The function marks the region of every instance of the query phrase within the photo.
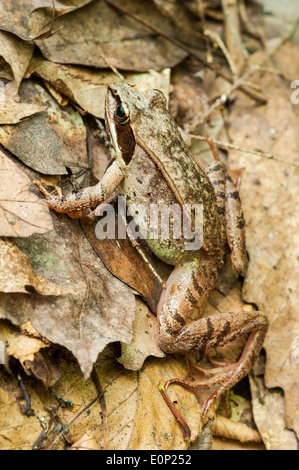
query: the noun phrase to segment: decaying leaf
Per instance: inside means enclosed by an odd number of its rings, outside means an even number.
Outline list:
[[[10,66],[12,71],[15,82],[17,94],[19,86],[24,77],[32,57],[34,49],[34,45],[30,43],[26,43],[21,40],[17,37],[12,34],[0,30],[0,54],[4,59]]]
[[[198,74],[198,69],[187,65],[184,63],[178,66],[173,70],[172,79],[173,91],[170,98],[170,109],[171,113],[175,118],[178,125],[186,131],[188,131],[193,128],[193,124],[199,121],[201,116],[208,110],[208,98],[203,89],[203,80]]]
[[[20,95],[22,99],[28,103],[36,104],[37,102],[41,102],[47,105],[47,110],[36,115],[27,120],[15,125],[11,126],[0,127],[0,143],[10,151],[28,166],[35,170],[45,174],[67,174],[66,167],[71,168],[75,175],[88,168],[88,163],[86,147],[86,130],[82,118],[79,113],[69,106],[63,108],[63,111],[47,91],[38,85],[34,86],[30,80],[24,80],[20,89]]]
[[[39,113],[45,110],[46,106],[40,103],[29,103],[17,102],[12,99],[8,96],[5,96],[5,87],[4,90],[4,102],[0,108],[0,125],[7,124],[15,124],[33,115],[34,114]]]
[[[40,336],[28,321],[19,329],[15,327],[9,322],[1,320],[0,323],[0,340],[6,345],[6,353],[9,358],[13,357],[19,361],[22,365],[24,370],[28,375],[32,375],[43,382],[44,386],[47,387],[54,385],[59,379],[61,374],[59,368],[51,358],[42,350],[50,346],[50,342]]]
[[[8,319],[14,324],[20,325],[29,319],[36,330],[53,343],[63,345],[77,357],[85,377],[89,376],[93,364],[96,360],[99,353],[109,343],[115,341],[130,342],[132,334],[132,324],[135,312],[135,299],[129,288],[109,273],[94,251],[81,229],[77,220],[73,221],[62,215],[52,215],[55,222],[55,229],[43,236],[35,236],[17,241],[19,247],[29,257],[31,265],[40,275],[57,284],[69,294],[57,297],[46,297],[36,294],[26,295],[0,294],[0,317]]]
[[[146,305],[140,300],[136,298],[136,313],[133,325],[133,337],[131,343],[127,344],[122,343],[122,354],[118,361],[127,369],[136,371],[141,369],[146,358],[150,356],[159,357],[165,357],[165,353],[160,348],[157,343],[158,335],[158,327],[156,318],[150,311]]]
[[[85,111],[99,118],[104,118],[104,106],[107,87],[110,83],[120,81],[120,77],[116,75],[113,71],[107,70],[99,71],[91,68],[57,64],[44,59],[40,57],[36,57],[32,62],[29,69],[30,73],[34,73],[48,82],[58,91],[79,105]],[[152,70],[147,73],[134,74],[132,73],[124,73],[123,75],[126,82],[137,86],[138,90],[153,89],[161,89],[167,97],[169,92],[170,69],[166,69],[160,72]]]
[[[258,363],[255,364],[253,371],[249,376],[251,388],[253,408],[255,421],[265,444],[267,450],[297,450],[297,440],[294,432],[286,427],[285,418],[285,404],[283,395],[281,390],[277,389],[266,389],[262,374],[258,374],[261,367],[262,360],[260,359]]]
[[[96,235],[97,225],[82,220],[81,223],[85,234],[103,262],[112,274],[140,293],[147,302],[154,313],[155,313],[162,290],[162,280],[151,256],[145,254],[148,259],[148,263],[144,260],[134,247],[128,238],[122,239],[108,239],[100,240]],[[118,228],[116,222],[116,235]]]
[[[188,444],[183,438],[182,430],[164,402],[158,389],[159,381],[184,373],[185,361],[170,356],[157,362],[149,359],[140,372],[127,371],[115,360],[113,348],[106,348],[100,356],[95,367],[104,391],[108,415],[109,450],[123,449],[128,450],[148,449],[165,450],[177,449],[184,450],[188,449]],[[46,430],[53,417],[53,411],[50,416],[49,410],[55,410],[55,420],[60,423],[60,431],[73,420],[66,436],[70,447],[85,439],[86,433],[103,449],[104,441],[103,425],[100,405],[97,399],[82,415],[77,415],[98,396],[92,379],[85,381],[78,366],[69,355],[60,354],[59,364],[63,373],[58,383],[50,390],[33,387],[29,380],[24,381],[31,399],[34,418],[24,419],[19,410],[15,397],[11,392],[9,404],[11,413],[6,413],[8,406],[8,396],[7,389],[13,389],[13,379],[7,380],[0,376],[0,391],[7,402],[0,401],[1,448],[17,448],[21,447],[32,448],[34,444],[40,442],[42,448],[65,448],[65,441],[52,427],[54,440],[50,434],[47,440],[35,442],[42,430],[39,418],[43,417]],[[200,409],[194,396],[182,388],[174,387],[170,392],[172,400],[176,401],[179,409],[188,420],[192,433],[192,440],[196,439],[201,432]],[[19,423],[20,431],[17,436],[11,429],[13,423]],[[24,424],[31,427],[30,435],[25,434]]]
[[[36,14],[35,22],[39,23],[38,33],[47,26],[53,10],[53,0],[11,0],[8,2],[5,0],[0,0],[0,29],[11,32],[26,40],[32,39],[36,35],[32,35],[30,30],[28,27],[28,20],[34,11]],[[84,4],[89,2],[91,0],[73,0],[70,6],[70,2],[55,0],[54,4],[55,8],[55,12],[61,13],[69,11]],[[42,10],[47,9],[49,10],[49,17],[46,11]]]
[[[164,67],[174,66],[187,56],[186,52],[133,19],[121,13],[102,0],[96,0],[82,8],[61,17],[55,23],[55,27],[64,26],[55,35],[48,39],[36,41],[44,56],[53,62],[57,62],[61,64],[77,64],[105,68],[109,68],[110,64],[118,69],[138,71],[147,71],[151,68],[158,70]],[[171,22],[166,18],[152,5],[148,9],[148,4],[134,0],[126,0],[120,4],[148,21],[155,26],[175,36],[176,31]]]
[[[261,157],[251,156],[234,151],[229,151],[229,165],[236,168],[246,167],[242,180],[241,190],[247,230],[247,245],[250,257],[249,269],[245,282],[243,293],[246,300],[257,305],[259,309],[265,312],[270,321],[270,328],[265,342],[266,356],[266,387],[281,387],[285,393],[287,426],[299,433],[298,394],[294,393],[298,386],[299,363],[291,360],[291,355],[297,344],[299,336],[299,327],[297,310],[298,298],[299,255],[298,250],[298,196],[299,180],[298,169],[290,165],[267,160]],[[272,75],[264,75],[259,78],[271,98],[266,106],[254,108],[248,98],[240,95],[230,116],[230,135],[235,145],[270,152],[285,160],[298,162],[298,126],[289,97],[280,85],[277,78]]]
[[[22,169],[20,164],[16,163],[3,152],[0,150],[0,236],[13,237],[27,237],[35,233],[45,233],[53,228],[52,220],[47,206],[42,202],[40,198],[31,191],[32,184],[29,178]]]
[[[14,242],[8,239],[0,239],[0,291],[6,293],[28,293],[36,292],[39,294],[45,295],[58,296],[68,292],[57,285],[46,280],[37,273],[33,271],[27,256],[18,249]]]

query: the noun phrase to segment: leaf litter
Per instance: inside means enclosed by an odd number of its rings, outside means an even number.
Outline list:
[[[297,47],[285,41],[294,34],[294,44],[298,44],[298,34],[290,14],[286,23],[276,13],[276,2],[270,15],[264,15],[251,3],[238,2],[242,22],[240,27],[235,2],[222,1],[221,5],[189,2],[185,5],[162,1],[146,2],[146,8],[137,1],[85,1],[55,2],[56,17],[52,29],[53,6],[50,0],[0,4],[0,57],[0,78],[10,81],[6,87],[9,98],[0,109],[1,122],[0,141],[9,152],[0,153],[1,182],[0,225],[1,237],[14,237],[16,241],[1,239],[7,253],[2,261],[4,291],[0,297],[1,332],[9,347],[9,356],[21,362],[25,375],[24,380],[35,415],[23,417],[24,397],[15,378],[4,373],[0,377],[0,393],[4,406],[0,407],[1,448],[101,448],[108,446],[94,384],[88,377],[94,364],[104,390],[108,413],[109,449],[187,449],[189,445],[182,437],[181,429],[161,398],[157,386],[160,381],[186,375],[186,361],[171,356],[164,358],[156,343],[155,318],[144,301],[135,297],[138,291],[154,312],[159,292],[145,265],[139,268],[147,280],[142,290],[132,275],[135,255],[131,252],[121,274],[116,260],[125,254],[115,247],[112,252],[97,248],[78,222],[50,212],[31,183],[37,174],[52,176],[53,185],[73,181],[72,177],[84,175],[84,184],[99,178],[109,162],[101,123],[92,117],[103,119],[105,86],[110,81],[127,81],[172,93],[170,97],[171,110],[180,126],[188,132],[212,135],[216,139],[226,143],[227,165],[237,171],[243,167],[241,193],[245,214],[250,265],[243,288],[244,299],[265,312],[272,323],[265,344],[266,360],[263,373],[251,382],[255,423],[267,449],[295,448],[298,432],[297,355],[298,319],[296,313],[297,299],[296,235],[297,171],[297,143],[298,107],[290,105],[290,79],[297,79]],[[215,312],[253,309],[242,300],[240,284],[226,267],[218,284],[219,292],[215,291],[205,309],[204,316]],[[200,448],[210,448],[213,443],[201,441],[200,403],[188,391],[173,386],[168,393],[191,428],[191,441]],[[230,426],[229,410],[213,433],[240,440],[256,435],[255,448],[260,448],[252,416],[242,426],[231,427],[228,433],[220,430]],[[192,150],[196,161],[208,162],[211,156],[204,144],[193,140]],[[236,360],[244,345],[239,342],[217,352]],[[37,337],[30,345],[30,332],[18,334],[28,319]],[[225,444],[217,438],[216,448],[239,448],[232,440]],[[33,44],[27,40],[41,35],[36,45],[33,61]],[[249,60],[256,65],[248,72],[243,70]],[[36,388],[37,378],[50,389]],[[216,421],[214,408],[209,417],[210,424]],[[235,25],[237,37],[231,34],[230,21]],[[228,410],[235,408],[232,399],[226,405]],[[41,430],[45,420],[49,425],[48,432]],[[47,411],[52,406],[57,411],[50,417]],[[273,408],[280,418],[273,422]],[[18,433],[12,430],[11,422],[16,423]],[[259,53],[266,43],[268,52]],[[121,341],[122,355],[116,344]],[[250,149],[252,155],[238,149]],[[264,405],[260,399],[261,392],[265,397]],[[88,403],[90,413],[83,412]]]

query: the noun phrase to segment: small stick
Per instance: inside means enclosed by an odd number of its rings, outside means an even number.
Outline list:
[[[95,367],[94,366],[91,375],[91,377],[94,383],[98,393],[98,398],[101,405],[103,417],[104,435],[104,450],[108,450],[109,441],[108,422],[108,415],[106,403],[104,395],[104,392],[102,388],[100,380],[96,371]]]
[[[234,62],[229,52],[221,38],[217,33],[208,29],[204,30],[204,34],[210,38],[217,43],[217,44],[222,51],[227,60],[228,63],[231,69],[231,70],[235,80],[238,76],[237,70]]]
[[[234,144],[226,143],[213,139],[214,144],[225,150],[230,149],[231,149],[235,150],[254,155],[260,157],[294,166],[299,168],[299,163],[286,160],[280,158],[269,153],[265,153],[258,151],[233,145]],[[198,135],[189,134],[189,136],[193,139],[202,141],[206,141],[206,137]]]

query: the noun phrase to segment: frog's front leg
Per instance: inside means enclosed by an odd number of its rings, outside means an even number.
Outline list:
[[[183,354],[195,351],[205,352],[209,349],[224,345],[244,335],[250,335],[240,359],[235,363],[221,369],[217,368],[217,373],[212,380],[207,380],[207,384],[220,384],[217,388],[205,402],[203,408],[204,416],[211,404],[220,394],[229,389],[246,375],[252,366],[261,349],[267,331],[268,325],[266,317],[259,312],[253,312],[219,313],[207,318],[198,318],[215,284],[217,277],[217,270],[214,259],[201,254],[201,257],[174,269],[168,280],[166,288],[162,295],[158,306],[159,340],[161,348],[167,353],[176,353]],[[184,381],[180,380],[176,382],[185,385]],[[192,386],[196,389],[197,385],[195,381]],[[186,384],[187,388],[191,389],[190,384]]]
[[[94,186],[88,187],[80,191],[63,196],[60,192],[56,197],[50,194],[39,181],[35,181],[41,191],[46,197],[48,205],[57,212],[62,213],[66,213],[73,217],[79,214],[84,210],[97,205],[106,200],[113,192],[122,180],[124,176],[123,173],[116,163],[114,162],[107,170],[99,183]]]

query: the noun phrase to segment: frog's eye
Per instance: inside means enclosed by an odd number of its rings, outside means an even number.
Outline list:
[[[116,119],[119,124],[127,124],[130,120],[130,112],[129,107],[127,103],[123,102],[116,108]]]

